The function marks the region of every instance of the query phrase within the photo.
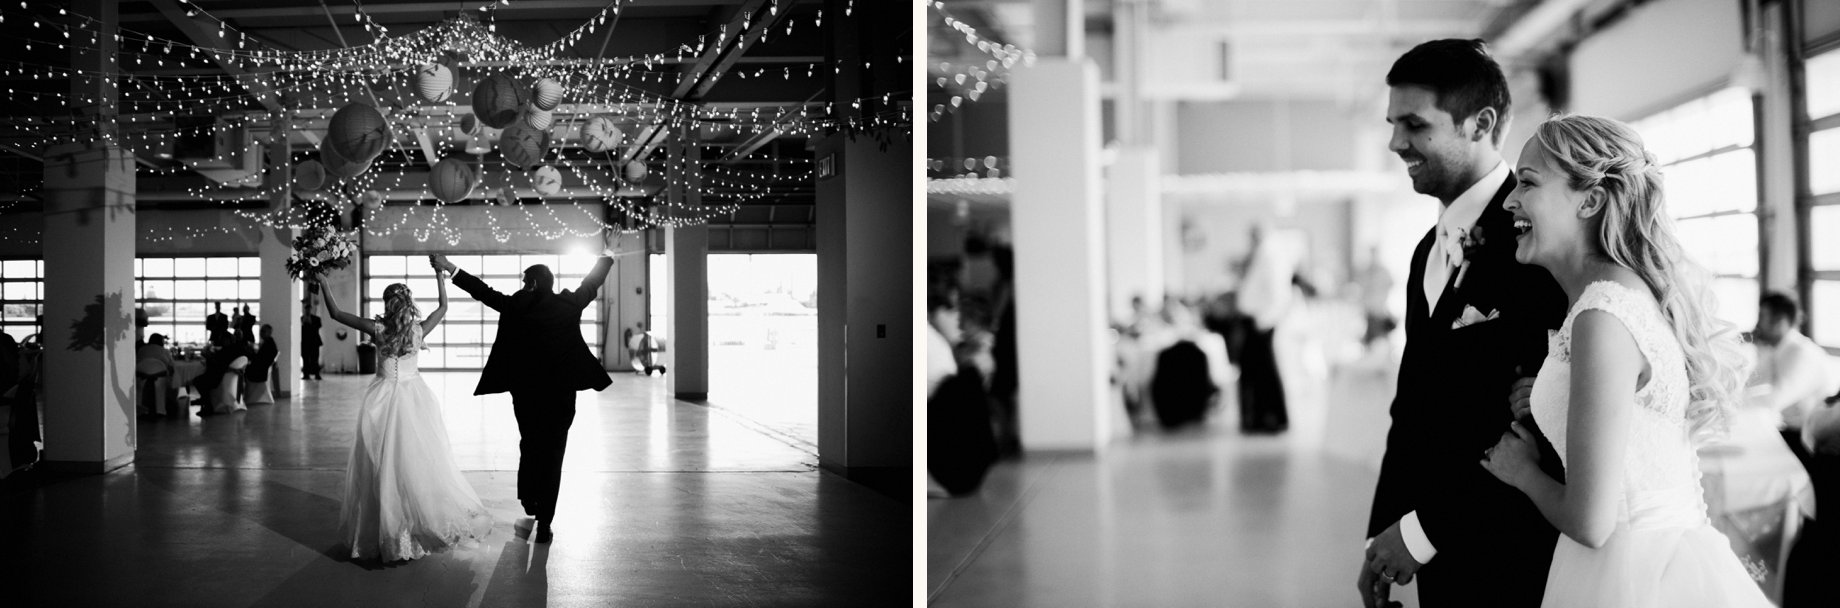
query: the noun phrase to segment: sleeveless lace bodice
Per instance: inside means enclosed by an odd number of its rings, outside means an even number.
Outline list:
[[[379,359],[377,372],[380,378],[395,380],[405,380],[419,377],[418,360],[418,355],[423,345],[423,338],[419,329],[415,329],[414,344],[411,350],[405,354],[394,356],[383,356],[379,349]],[[379,324],[379,335],[381,332],[381,324]]]
[[[1639,528],[1701,525],[1706,521],[1696,452],[1691,442],[1685,414],[1689,392],[1684,352],[1653,299],[1645,293],[1610,281],[1598,281],[1588,286],[1565,318],[1561,328],[1549,336],[1549,354],[1534,384],[1530,403],[1535,420],[1558,452],[1562,462],[1567,458],[1567,426],[1571,381],[1571,344],[1574,321],[1585,310],[1600,310],[1613,316],[1630,332],[1649,367],[1649,380],[1636,391],[1624,458],[1624,495],[1619,510],[1622,523]]]

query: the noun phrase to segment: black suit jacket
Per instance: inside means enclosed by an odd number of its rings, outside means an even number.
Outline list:
[[[598,358],[589,350],[579,328],[582,310],[594,300],[612,264],[612,258],[603,256],[576,290],[553,293],[522,290],[506,296],[465,271],[459,271],[454,278],[455,285],[500,314],[495,341],[475,393],[480,395],[534,388],[604,389],[612,382]]]
[[[1511,176],[1499,189],[1476,224],[1483,242],[1465,254],[1470,266],[1459,290],[1454,270],[1434,310],[1429,308],[1422,289],[1425,261],[1436,241],[1428,232],[1413,255],[1409,282],[1406,344],[1391,412],[1392,421],[1367,532],[1372,538],[1413,510],[1438,555],[1420,571],[1420,595],[1426,606],[1539,605],[1557,533],[1523,493],[1491,476],[1480,464],[1482,452],[1497,442],[1512,421],[1508,400],[1512,384],[1518,377],[1535,375],[1546,355],[1548,331],[1559,328],[1567,307],[1564,293],[1544,268],[1516,263],[1511,215],[1501,207],[1517,181]],[[1484,314],[1499,310],[1499,318],[1452,330],[1452,326],[1471,305]],[[1540,438],[1544,469],[1562,480],[1562,471],[1549,443]]]

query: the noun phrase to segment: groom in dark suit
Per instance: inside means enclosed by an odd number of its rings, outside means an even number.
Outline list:
[[[614,260],[604,254],[575,291],[553,292],[554,277],[547,265],[533,265],[523,272],[523,289],[509,295],[496,291],[476,277],[460,270],[444,256],[433,255],[431,261],[435,268],[452,274],[454,284],[500,314],[496,338],[474,395],[511,392],[521,438],[517,494],[527,513],[535,519],[535,542],[548,542],[552,539],[551,523],[554,518],[568,431],[574,418],[576,392],[586,389],[603,390],[612,380],[580,334],[581,311],[595,299]]]
[[[1436,40],[1417,46],[1397,60],[1386,78],[1390,91],[1386,120],[1394,126],[1389,148],[1404,160],[1415,191],[1435,197],[1442,203],[1438,223],[1416,246],[1407,287],[1406,344],[1390,414],[1392,421],[1370,516],[1366,560],[1357,583],[1366,606],[1386,606],[1393,585],[1418,580],[1421,604],[1429,608],[1465,606],[1538,606],[1558,533],[1523,494],[1492,477],[1480,464],[1482,451],[1495,444],[1514,418],[1510,400],[1523,401],[1546,352],[1547,331],[1559,327],[1566,307],[1564,294],[1544,269],[1515,263],[1512,218],[1501,206],[1517,184],[1500,152],[1511,103],[1503,72],[1480,40]],[[1557,478],[1562,474],[1550,444],[1541,439],[1542,465]]]

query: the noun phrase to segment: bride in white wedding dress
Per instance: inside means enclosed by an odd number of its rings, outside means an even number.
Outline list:
[[[1715,318],[1704,274],[1683,254],[1663,203],[1661,174],[1635,132],[1619,122],[1588,116],[1563,116],[1543,123],[1523,149],[1515,176],[1521,181],[1503,206],[1515,216],[1517,261],[1545,267],[1565,291],[1571,306],[1561,328],[1550,336],[1549,353],[1531,389],[1531,414],[1550,439],[1565,468],[1563,482],[1540,471],[1530,432],[1517,423],[1483,457],[1483,467],[1526,494],[1560,532],[1542,599],[1546,607],[1766,607],[1771,605],[1721,533],[1711,526],[1702,493],[1696,447],[1721,433],[1741,392],[1745,363],[1734,326]]]
[[[441,323],[448,303],[444,280],[437,277],[440,305],[426,318],[421,320],[408,286],[398,283],[385,288],[385,313],[377,319],[364,319],[340,310],[334,298],[325,298],[330,315],[339,322],[367,334],[379,348],[377,374],[364,393],[348,468],[339,528],[340,538],[349,544],[349,556],[355,559],[379,559],[385,562],[415,559],[464,541],[483,537],[493,525],[489,513],[455,464],[438,399],[420,375],[416,361],[425,335]]]

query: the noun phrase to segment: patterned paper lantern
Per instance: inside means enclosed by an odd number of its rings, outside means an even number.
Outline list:
[[[339,109],[332,117],[328,128],[327,139],[343,158],[367,163],[377,157],[393,138],[387,122],[377,109],[367,104],[354,102]]]
[[[499,149],[507,161],[521,169],[526,169],[542,161],[547,143],[548,133],[522,123],[512,125],[504,130],[499,139]]]
[[[581,134],[583,146],[591,152],[600,153],[611,151],[622,143],[624,135],[622,131],[607,117],[598,116],[590,119],[582,129]]]
[[[418,68],[415,78],[416,89],[422,98],[430,102],[444,102],[452,95],[453,75],[452,71],[444,65],[437,63],[429,63]]]
[[[465,114],[460,122],[460,129],[462,133],[469,136],[473,136],[478,134],[480,130],[480,122],[475,114]]]
[[[549,110],[540,108],[533,105],[528,105],[525,109],[523,113],[525,123],[539,130],[547,131],[553,125],[553,113]]]
[[[648,169],[644,162],[635,159],[627,164],[624,168],[624,172],[625,176],[629,182],[637,182],[643,179],[647,175]]]
[[[505,206],[510,206],[516,204],[516,197],[511,188],[508,187],[499,189],[495,202],[488,201],[489,205],[493,204]]]
[[[449,157],[443,159],[436,164],[430,175],[430,187],[437,199],[450,204],[461,202],[466,199],[475,183],[474,172],[463,160],[455,157]]]
[[[537,168],[531,172],[530,180],[533,187],[540,195],[551,196],[559,193],[561,189],[561,174],[554,166],[545,165]]]
[[[327,173],[322,163],[316,160],[307,160],[294,167],[293,185],[295,190],[303,192],[309,192],[317,190],[326,182]]]
[[[517,120],[519,107],[524,101],[522,93],[512,79],[503,74],[496,74],[479,82],[472,95],[472,106],[479,121],[494,128],[505,128]]]
[[[543,110],[553,110],[560,102],[563,90],[561,85],[553,79],[545,77],[537,80],[532,86],[533,98],[532,100],[537,107]]]

